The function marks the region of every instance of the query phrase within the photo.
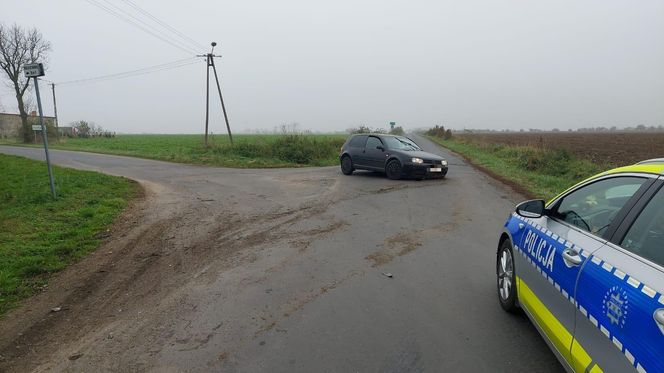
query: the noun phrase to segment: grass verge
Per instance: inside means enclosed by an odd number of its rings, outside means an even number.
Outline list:
[[[183,163],[242,168],[262,168],[316,166],[328,166],[338,164],[339,150],[347,137],[342,135],[317,135],[287,134],[283,135],[234,135],[235,144],[231,145],[226,136],[211,136],[208,149],[204,147],[202,135],[119,135],[114,138],[65,138],[57,142],[53,141],[50,147],[56,149],[84,151],[107,154],[122,155]],[[11,145],[23,145],[11,141],[5,140],[1,143]]]
[[[57,167],[53,168],[57,186],[58,200],[52,200],[45,163],[18,157],[0,154],[0,229],[0,316],[16,305],[18,301],[36,292],[46,284],[49,274],[58,271],[98,247],[103,234],[127,205],[129,199],[139,194],[140,188],[136,183],[127,179],[90,172]]]
[[[519,191],[533,198],[541,198],[548,200],[552,198],[569,187],[588,177],[605,170],[604,168],[589,161],[573,157],[566,151],[562,149],[551,150],[525,146],[510,146],[501,144],[479,143],[453,139],[443,140],[437,137],[426,136],[431,140],[459,154],[475,165],[483,169],[514,186]]]

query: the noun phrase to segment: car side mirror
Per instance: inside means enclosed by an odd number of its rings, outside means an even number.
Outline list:
[[[539,218],[545,215],[545,201],[537,199],[538,200],[530,200],[522,202],[516,206],[516,213],[522,217],[533,218]]]
[[[382,145],[378,145],[377,147],[376,145],[376,149],[380,149],[378,150],[384,151],[384,147]]]

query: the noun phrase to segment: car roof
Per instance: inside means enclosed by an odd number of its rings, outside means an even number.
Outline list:
[[[664,164],[664,158],[657,158],[653,159],[650,159],[642,161],[637,163],[637,165],[646,164]]]
[[[646,161],[640,162],[634,165],[627,166],[621,167],[606,171],[606,172],[602,174],[609,174],[629,172],[640,173],[646,173],[664,175],[664,160],[650,160]]]
[[[353,136],[369,136],[388,137],[398,137],[407,138],[406,136],[396,135],[381,133],[361,133],[357,134],[353,134]]]

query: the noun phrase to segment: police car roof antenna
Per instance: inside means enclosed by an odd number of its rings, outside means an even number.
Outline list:
[[[206,105],[205,128],[205,147],[208,148],[208,139],[209,117],[209,90],[210,68],[212,68],[216,82],[223,113],[231,145],[233,144],[233,140],[228,118],[222,94],[218,76],[214,62],[214,57],[221,57],[221,55],[214,55],[213,53],[214,49],[217,44],[215,41],[211,43],[212,48],[210,53],[203,55],[197,55],[197,57],[205,57],[207,69],[206,78]]]

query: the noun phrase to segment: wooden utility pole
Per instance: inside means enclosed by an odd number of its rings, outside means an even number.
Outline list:
[[[59,127],[57,109],[56,99],[55,88],[55,83],[51,83],[53,100],[54,112],[54,118],[56,130],[56,139],[59,139],[60,134],[59,133]]]
[[[211,55],[211,63],[213,70],[219,95],[223,113],[229,137],[231,144],[233,144],[232,134],[231,131],[227,114],[224,102],[217,73],[215,64],[214,63],[213,55]]]
[[[214,62],[214,57],[222,57],[218,55],[213,54],[214,47],[218,44],[215,42],[211,43],[212,48],[210,53],[203,55],[198,55],[198,57],[206,57],[206,108],[205,131],[205,147],[208,147],[209,114],[209,91],[210,69],[212,67],[217,87],[223,113],[229,137],[230,143],[233,144],[233,140],[229,122],[221,90],[217,72]]]
[[[208,145],[208,134],[209,112],[209,74],[210,58],[208,54],[206,57],[206,66],[207,64],[206,71],[206,107],[205,128],[205,146],[207,149]]]

